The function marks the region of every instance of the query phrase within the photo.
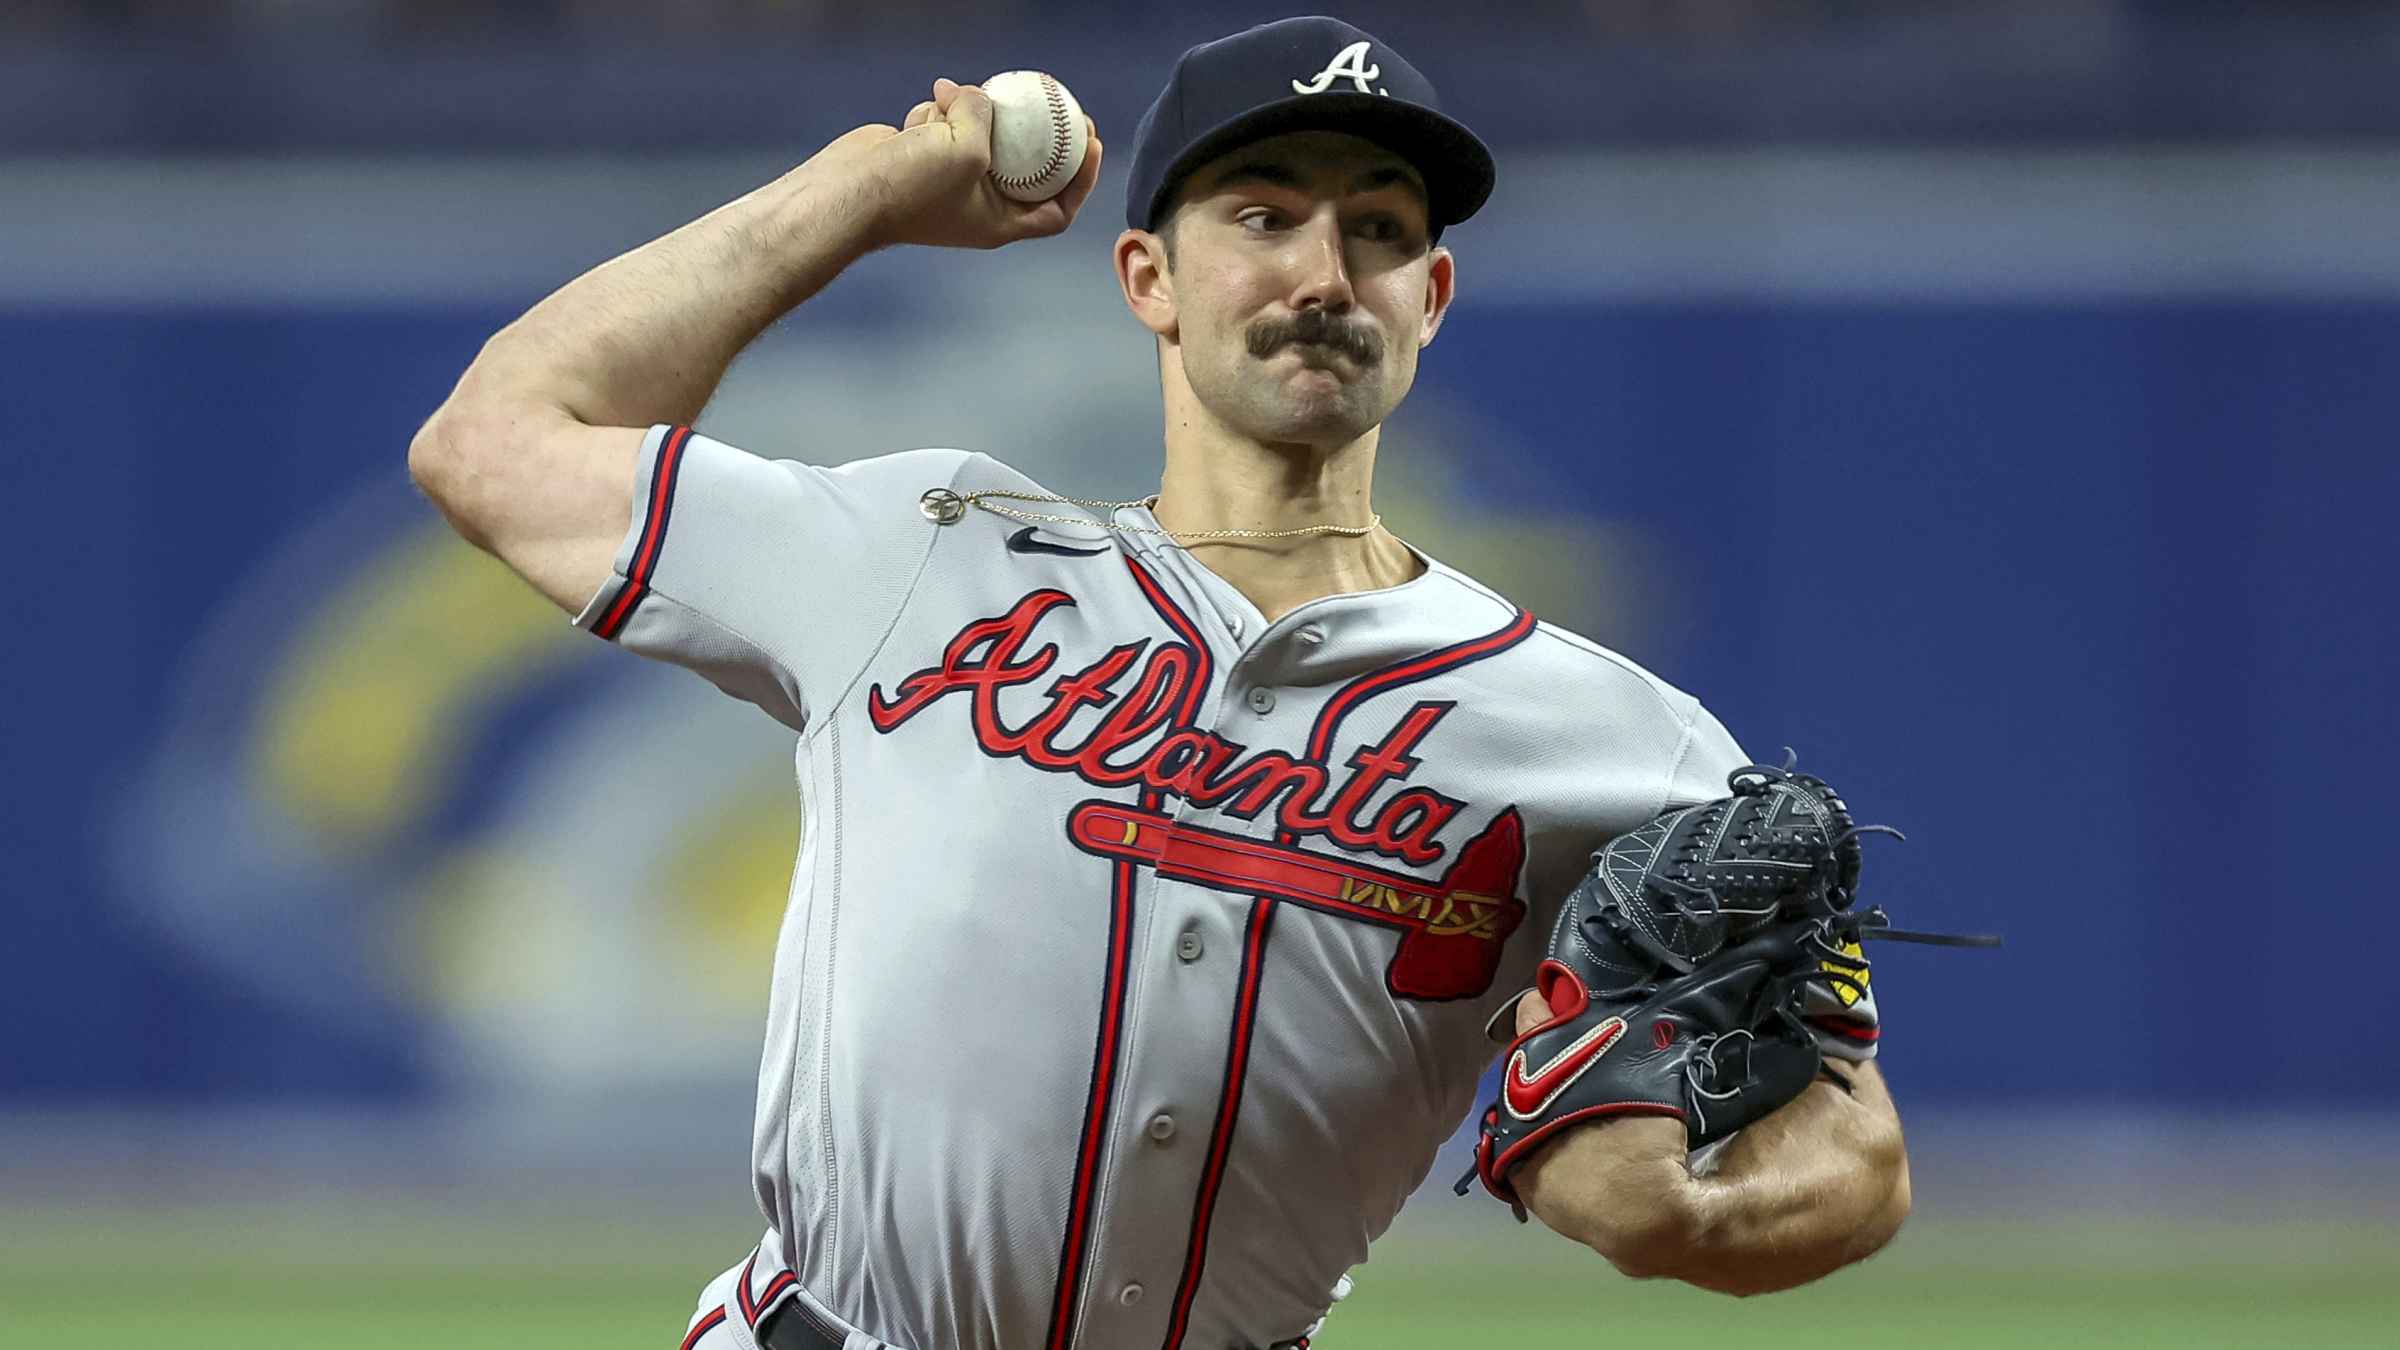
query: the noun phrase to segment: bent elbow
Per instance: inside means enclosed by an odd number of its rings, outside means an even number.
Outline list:
[[[438,410],[411,439],[407,453],[407,467],[412,483],[440,512],[455,532],[478,549],[489,549],[486,533],[477,524],[478,517],[473,499],[478,476],[471,448],[475,438],[460,431],[456,415]]]
[[[463,408],[455,396],[435,410],[420,427],[408,445],[407,460],[411,480],[437,504],[468,489],[477,472],[474,460],[478,450],[492,444],[495,434],[492,417],[470,406]]]
[[[1880,1250],[1894,1237],[1910,1215],[1913,1208],[1913,1191],[1907,1162],[1904,1156],[1898,1163],[1892,1192],[1886,1204],[1867,1234],[1864,1250],[1859,1253],[1860,1258]]]
[[[422,425],[409,443],[407,450],[407,466],[412,483],[430,498],[439,499],[440,486],[454,469],[456,451],[448,439],[442,413],[437,412]]]

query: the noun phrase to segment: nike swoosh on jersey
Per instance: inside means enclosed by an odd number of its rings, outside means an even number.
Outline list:
[[[1044,553],[1071,556],[1089,556],[1109,552],[1106,547],[1078,548],[1049,542],[1035,538],[1035,526],[1024,526],[1007,537],[1006,546],[1010,551],[1022,554]]]
[[[1522,1120],[1536,1117],[1622,1037],[1628,1026],[1622,1017],[1612,1017],[1592,1027],[1547,1062],[1538,1072],[1527,1075],[1525,1050],[1521,1048],[1511,1055],[1503,1081],[1502,1097],[1509,1110]]]

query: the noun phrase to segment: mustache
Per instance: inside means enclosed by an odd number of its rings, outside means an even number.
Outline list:
[[[1263,319],[1249,327],[1244,336],[1249,355],[1263,359],[1288,344],[1302,342],[1321,344],[1350,357],[1362,365],[1373,365],[1381,360],[1383,346],[1381,338],[1370,330],[1341,322],[1322,309],[1309,309],[1287,319]]]

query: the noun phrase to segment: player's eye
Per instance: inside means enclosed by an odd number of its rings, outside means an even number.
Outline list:
[[[1276,227],[1280,222],[1280,213],[1264,208],[1258,210],[1246,212],[1237,217],[1237,221],[1246,231],[1257,233]]]

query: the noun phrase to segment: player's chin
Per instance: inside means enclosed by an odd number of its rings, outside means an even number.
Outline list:
[[[1371,429],[1380,419],[1380,408],[1370,391],[1355,385],[1326,388],[1288,388],[1268,420],[1272,423],[1264,439],[1332,446],[1347,444]]]
[[[1296,349],[1288,349],[1269,358],[1271,373],[1289,390],[1340,390],[1343,397],[1372,399],[1384,379],[1384,368],[1380,363],[1362,361],[1344,354],[1332,353],[1298,354]]]
[[[1368,361],[1329,347],[1311,346],[1296,343],[1285,346],[1265,358],[1271,365],[1286,372],[1292,379],[1310,376],[1347,385],[1372,382],[1379,375],[1379,363]]]

